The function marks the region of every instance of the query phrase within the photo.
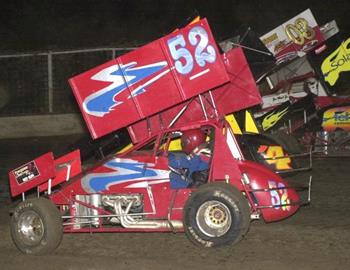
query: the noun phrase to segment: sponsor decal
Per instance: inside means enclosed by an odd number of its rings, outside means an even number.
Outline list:
[[[18,219],[18,218],[22,211],[26,209],[27,208],[32,208],[33,206],[32,202],[24,201],[22,203],[18,205],[18,208],[17,206],[14,212],[14,218]]]
[[[282,95],[284,94],[281,95],[272,97],[272,102],[275,103],[279,104],[284,102],[288,100],[289,100],[289,98],[288,94],[286,94]]]
[[[13,173],[15,177],[17,182],[20,184],[27,182],[31,180],[40,175],[40,174],[36,165],[34,161],[32,161],[28,163],[13,171]]]
[[[333,131],[340,128],[341,129],[345,130],[350,131],[350,107],[336,107],[338,108],[333,108],[328,110],[324,112],[323,117],[322,126],[325,131]]]
[[[321,69],[326,82],[328,82],[332,87],[336,83],[340,76],[340,73],[343,72],[350,71],[350,38],[349,38],[344,42],[332,53],[322,62]]]
[[[274,111],[270,113],[263,118],[262,125],[263,130],[265,131],[273,127],[288,111],[288,107],[280,111]]]
[[[266,45],[275,41],[276,40],[278,40],[278,36],[277,33],[275,33],[271,34],[272,35],[266,37],[262,39],[263,44]]]
[[[194,239],[205,247],[212,247],[214,243],[215,242],[209,241],[203,240],[203,239],[199,237],[193,228],[193,227],[189,226],[191,227],[188,227],[188,230],[194,238]]]
[[[283,183],[277,183],[274,181],[268,181],[268,185],[271,190],[270,189],[271,202],[275,209],[281,209],[284,211],[290,211],[291,207],[291,206],[286,204],[290,204],[290,201],[288,197],[288,192]]]
[[[290,100],[290,97],[288,93],[281,93],[279,94],[267,95],[262,97],[262,109],[267,109],[271,107],[273,108],[274,107],[280,105],[285,102]]]
[[[287,36],[292,42],[296,44],[301,45],[305,44],[308,40],[312,40],[315,36],[315,32],[313,28],[309,25],[308,21],[304,18],[297,18],[294,23],[288,24],[285,27],[285,31]]]

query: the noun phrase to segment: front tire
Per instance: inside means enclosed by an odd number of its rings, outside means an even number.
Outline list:
[[[184,222],[185,232],[188,238],[195,244],[206,247],[213,247],[234,244],[241,240],[243,236],[247,233],[250,223],[250,208],[247,200],[239,190],[228,184],[222,183],[210,183],[202,186],[195,192],[191,195],[186,204],[184,210]]]
[[[19,250],[24,253],[27,254],[41,255],[53,252],[61,242],[63,234],[63,227],[60,213],[56,206],[50,201],[44,198],[34,198],[21,202],[16,208],[10,222],[11,236],[14,243]]]

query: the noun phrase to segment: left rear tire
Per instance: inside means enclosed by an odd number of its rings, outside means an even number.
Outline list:
[[[19,250],[24,253],[27,254],[41,255],[53,252],[61,242],[63,234],[63,227],[60,213],[54,203],[47,199],[43,198],[32,198],[34,199],[29,199],[22,202],[16,207],[10,222],[11,237],[14,243]]]

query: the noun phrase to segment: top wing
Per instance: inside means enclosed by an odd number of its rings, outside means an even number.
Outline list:
[[[269,50],[274,55],[278,62],[283,62],[295,58],[299,55],[302,55],[318,46],[324,42],[324,37],[310,9],[307,9],[301,13],[286,22],[269,32],[260,37],[261,40]]]
[[[155,134],[161,130],[171,125],[174,127],[183,125],[195,121],[204,120],[207,118],[211,119],[219,117],[223,117],[227,114],[245,109],[257,105],[261,103],[261,97],[245,56],[241,48],[235,48],[221,55],[225,65],[226,73],[229,75],[230,81],[213,89],[208,93],[201,94],[201,100],[197,97],[190,101],[169,108],[153,116],[133,124],[128,127],[128,131],[133,143],[137,143]],[[186,105],[186,110],[177,118],[178,115]],[[212,106],[215,102],[215,108]],[[203,107],[206,113],[203,112]]]
[[[76,76],[68,80],[71,86],[91,135],[95,139],[158,113],[165,109],[188,100],[192,97],[224,84],[230,80],[206,19],[202,19],[168,35],[126,54]]]

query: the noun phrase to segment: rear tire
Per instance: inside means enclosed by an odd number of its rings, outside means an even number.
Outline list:
[[[239,190],[228,184],[222,183],[210,183],[202,186],[190,196],[186,204],[184,210],[184,221],[185,233],[190,240],[197,245],[207,247],[215,247],[237,243],[248,231],[250,223],[250,208],[247,200]]]
[[[303,151],[302,146],[294,136],[281,131],[271,134],[266,134],[266,135],[274,140],[284,149],[290,154],[301,154]]]
[[[34,198],[21,202],[16,208],[10,222],[11,236],[14,243],[19,250],[24,253],[27,254],[41,255],[53,252],[61,242],[63,234],[63,227],[60,213],[56,206],[49,200],[44,198]]]

